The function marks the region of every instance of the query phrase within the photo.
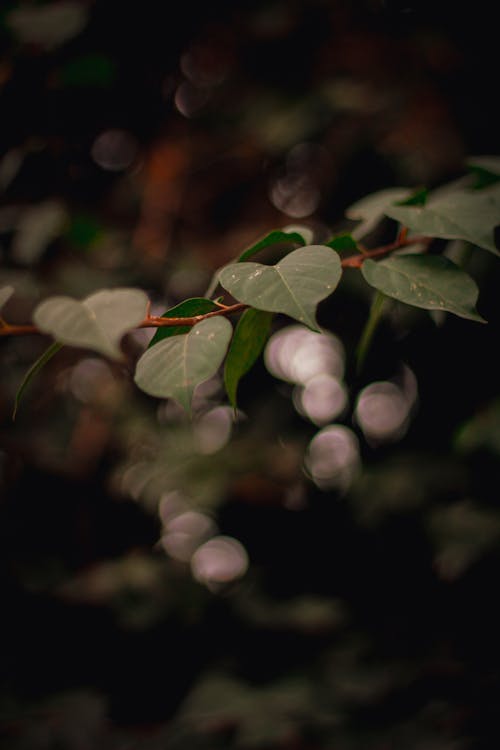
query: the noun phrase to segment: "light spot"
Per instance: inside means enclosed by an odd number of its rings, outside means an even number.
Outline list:
[[[305,459],[305,465],[316,485],[323,489],[332,489],[347,490],[359,468],[360,462],[358,440],[353,431],[343,425],[331,425],[320,430],[310,442]]]
[[[367,439],[375,443],[395,441],[401,438],[405,433],[409,424],[409,415],[417,396],[417,388],[415,376],[409,368],[403,370],[402,383],[387,381],[380,381],[372,383],[361,391],[358,397],[355,409],[355,418]]]
[[[265,363],[269,371],[276,377],[289,382],[305,385],[309,379],[321,374],[328,374],[338,379],[342,378],[344,370],[344,347],[338,338],[332,334],[314,332],[302,325],[292,325],[284,328],[273,335],[267,344],[264,354]]]
[[[91,155],[94,161],[103,169],[109,171],[121,171],[125,170],[133,164],[138,152],[138,144],[136,138],[130,133],[126,131],[117,129],[112,129],[103,132],[96,138],[91,148]]]
[[[222,584],[227,584],[243,576],[247,571],[249,562],[246,550],[236,539],[226,536],[216,536],[198,548],[191,559],[191,567],[194,578],[211,589],[218,588]]]
[[[227,406],[217,406],[199,417],[194,426],[194,435],[198,452],[204,455],[211,455],[219,451],[227,444],[231,435],[233,423],[233,410]]]
[[[179,113],[188,118],[195,116],[209,100],[210,96],[210,89],[206,88],[201,88],[188,81],[183,81],[178,87],[174,96],[174,103]]]
[[[167,522],[166,529],[166,533],[162,535],[160,542],[167,553],[172,557],[182,562],[188,562],[197,548],[214,534],[216,533],[217,528],[213,520],[206,515],[195,511],[187,511],[178,515],[174,515],[172,519]]]
[[[303,387],[297,387],[294,391],[294,404],[299,412],[306,416],[314,423],[321,426],[339,417],[347,405],[347,393],[343,384],[335,377],[325,373],[321,373],[310,378]]]

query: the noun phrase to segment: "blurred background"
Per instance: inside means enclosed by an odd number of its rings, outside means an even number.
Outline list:
[[[449,242],[445,252],[462,263],[480,286],[478,309],[488,325],[393,304],[387,308],[361,373],[355,371],[355,353],[371,305],[371,293],[354,269],[346,272],[340,289],[318,309],[323,335],[277,318],[263,358],[240,386],[240,410],[234,420],[217,376],[198,388],[192,424],[172,402],[149,398],[132,384],[133,364],[152,335],[143,329],[126,337],[127,365],[117,365],[84,350],[62,349],[29,387],[14,424],[11,419],[14,396],[26,370],[48,345],[48,338],[31,336],[0,340],[0,593],[0,744],[6,750],[368,750],[492,750],[500,741],[497,718],[500,692],[499,616],[495,606],[500,570],[499,454],[500,444],[498,261],[488,252]],[[155,315],[190,296],[202,296],[214,271],[269,230],[297,224],[311,228],[318,242],[352,227],[343,211],[356,200],[385,187],[433,187],[462,175],[467,156],[498,153],[496,98],[498,30],[486,3],[312,0],[164,5],[93,0],[0,4],[0,283],[16,288],[3,313],[10,322],[26,323],[39,300],[60,293],[80,298],[102,287],[137,286],[149,293]],[[373,245],[395,238],[390,222],[374,232]]]

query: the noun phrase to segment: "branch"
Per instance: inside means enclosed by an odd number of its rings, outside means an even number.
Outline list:
[[[191,317],[166,317],[152,316],[148,315],[143,322],[139,324],[138,328],[154,327],[193,326],[205,319],[218,316],[232,314],[246,309],[249,305],[242,303],[238,303],[230,306],[221,305],[217,310]]]
[[[366,250],[361,253],[345,258],[341,262],[342,268],[360,268],[366,259],[380,257],[384,256],[404,247],[422,243],[429,244],[433,238],[425,237],[417,237],[407,238],[407,230],[403,228],[395,241],[386,245],[370,250]]]
[[[234,314],[245,309],[249,306],[241,302],[230,306],[221,305],[219,309],[203,314],[191,317],[171,317],[169,318],[149,315],[136,327],[141,328],[155,327],[153,328],[180,326],[193,326],[205,319],[216,316]],[[34,325],[21,325],[9,324],[3,321],[0,324],[0,336],[39,334],[44,333]]]
[[[240,312],[248,307],[247,303],[238,303],[228,306],[215,302],[219,309],[192,317],[167,317],[153,316],[149,315],[150,304],[148,305],[146,318],[138,325],[138,328],[158,328],[163,327],[186,326],[192,327],[204,319],[224,315],[229,315]],[[342,268],[360,268],[366,259],[384,256],[404,247],[419,243],[430,243],[433,238],[423,237],[414,237],[408,240],[407,231],[403,228],[394,242],[371,250],[365,250],[361,253],[345,258],[341,262]],[[0,336],[39,334],[44,333],[34,325],[20,325],[10,324],[0,318]]]
[[[14,325],[3,322],[0,325],[0,336],[18,335],[33,334],[37,334],[42,332],[34,325]]]

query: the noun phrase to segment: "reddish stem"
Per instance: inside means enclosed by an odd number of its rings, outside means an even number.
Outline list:
[[[341,261],[342,268],[360,268],[366,259],[380,257],[388,254],[404,247],[424,242],[426,243],[430,242],[430,238],[418,237],[407,238],[406,234],[402,231],[394,242],[388,244],[371,250],[364,251],[363,253],[354,255],[346,258]]]
[[[148,304],[146,317],[138,326],[139,328],[185,326],[191,327],[205,319],[222,315],[228,315],[239,312],[247,308],[248,304],[238,303],[229,306],[219,304],[219,309],[192,317],[165,317],[153,316],[149,315],[150,304]],[[403,228],[394,242],[371,250],[365,250],[361,253],[345,258],[341,262],[342,268],[360,268],[366,259],[385,256],[401,248],[422,242],[429,243],[432,238],[414,237],[408,240],[407,231]],[[35,334],[42,333],[35,325],[15,325],[0,321],[0,336]]]

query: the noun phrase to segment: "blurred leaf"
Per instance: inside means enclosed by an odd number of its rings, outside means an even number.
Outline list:
[[[168,318],[186,317],[187,318],[211,312],[218,309],[217,305],[211,300],[204,298],[192,298],[182,302],[174,307],[166,311],[161,317]],[[182,334],[188,333],[193,326],[180,326],[159,327],[150,342],[148,348],[150,348],[163,339]]]
[[[369,259],[364,262],[361,269],[363,276],[368,283],[388,296],[410,305],[431,310],[444,310],[465,318],[481,322],[485,322],[475,309],[478,293],[478,289],[473,279],[448,259],[441,256],[404,255],[377,262]]]
[[[308,245],[313,244],[313,240],[314,234],[313,230],[309,227],[304,225],[298,224],[291,224],[284,227],[280,230],[288,234],[296,233],[300,235],[303,241],[303,245]]]
[[[63,0],[39,6],[31,4],[15,8],[9,12],[6,18],[6,24],[16,38],[25,43],[39,45],[50,49],[58,46],[78,35],[87,24],[88,10],[84,4],[70,0]]]
[[[72,217],[71,222],[68,228],[66,235],[71,242],[77,246],[82,248],[86,248],[92,244],[102,234],[102,226],[91,216],[81,214]]]
[[[237,404],[237,390],[240,379],[248,372],[259,356],[267,340],[272,320],[272,313],[250,308],[243,313],[236,327],[230,346],[225,366],[224,379],[226,390],[231,404],[236,410]]]
[[[500,156],[476,156],[470,157],[467,161],[467,166],[469,170],[476,178],[476,182],[473,187],[476,189],[481,189],[494,184],[500,181]]]
[[[191,410],[191,402],[196,386],[216,373],[224,358],[232,333],[231,323],[223,317],[214,317],[202,321],[193,327],[189,333],[161,341],[152,348],[148,348],[138,361],[134,380],[140,389],[151,395],[160,398],[172,398],[178,401],[189,414]]]
[[[333,629],[345,624],[348,616],[344,603],[339,599],[335,599],[309,594],[297,596],[280,602],[257,594],[248,592],[235,603],[238,609],[246,620],[257,626],[262,627],[309,632],[314,632]]]
[[[454,190],[439,194],[436,198],[431,196],[424,207],[385,206],[384,212],[387,216],[398,221],[413,231],[427,236],[448,239],[463,239],[498,255],[499,251],[496,247],[494,237],[494,228],[500,224],[500,186],[495,186],[478,191]]]
[[[261,310],[272,312],[284,313],[315,330],[319,330],[315,317],[316,308],[318,303],[333,293],[341,277],[342,271],[339,256],[332,249],[322,245],[311,245],[294,251],[279,262],[273,266],[251,263],[233,264],[224,268],[220,274],[220,284],[238,300]]]
[[[484,409],[479,412],[470,420],[463,425],[459,431],[456,438],[456,446],[460,451],[471,452],[483,448],[490,450],[496,454],[500,454],[500,400],[495,400]]]
[[[144,292],[138,289],[121,288],[123,289],[101,290],[80,301],[64,296],[48,298],[35,309],[33,319],[36,325],[45,333],[51,334],[59,342],[73,346],[89,348],[117,360],[122,359],[119,343],[124,334],[141,323],[146,314],[148,299]]]
[[[68,62],[62,69],[59,76],[61,83],[66,86],[83,87],[97,87],[106,88],[112,85],[116,77],[116,66],[112,60],[100,54],[88,54]]]
[[[20,403],[26,389],[31,381],[36,375],[55,354],[61,349],[63,345],[55,342],[39,357],[26,373],[21,384],[16,393],[14,406],[13,410],[12,419],[15,420]]]
[[[247,261],[261,250],[278,243],[292,243],[302,245],[306,244],[303,236],[296,231],[290,232],[279,230],[273,230],[261,239],[244,251],[238,258],[239,262]]]
[[[497,544],[500,537],[500,516],[498,512],[482,508],[467,500],[462,500],[446,507],[437,509],[431,514],[430,529],[438,551],[435,562],[435,566],[440,576],[446,580],[453,580],[460,576],[472,563],[483,555],[488,549]]]
[[[28,265],[38,260],[43,254],[49,244],[62,233],[67,219],[66,210],[61,202],[54,200],[48,200],[39,204],[29,207],[23,211],[12,246],[12,256],[16,262]]]
[[[0,311],[11,296],[12,296],[14,292],[14,288],[10,286],[5,286],[0,288]]]
[[[411,196],[411,191],[406,188],[388,188],[369,195],[361,199],[346,209],[345,214],[348,219],[362,221],[351,233],[354,239],[358,240],[371,232],[384,216],[387,207],[392,205],[399,201],[403,201]]]
[[[428,192],[427,188],[422,188],[411,195],[410,197],[396,203],[396,205],[405,206],[421,206],[425,205],[428,196]]]
[[[180,710],[180,721],[196,732],[216,732],[221,728],[232,724],[236,729],[235,747],[256,748],[281,746],[293,730],[301,727],[305,717],[310,717],[314,712],[314,701],[310,683],[303,678],[281,680],[265,686],[252,686],[226,675],[210,674],[198,682],[188,696]]]

